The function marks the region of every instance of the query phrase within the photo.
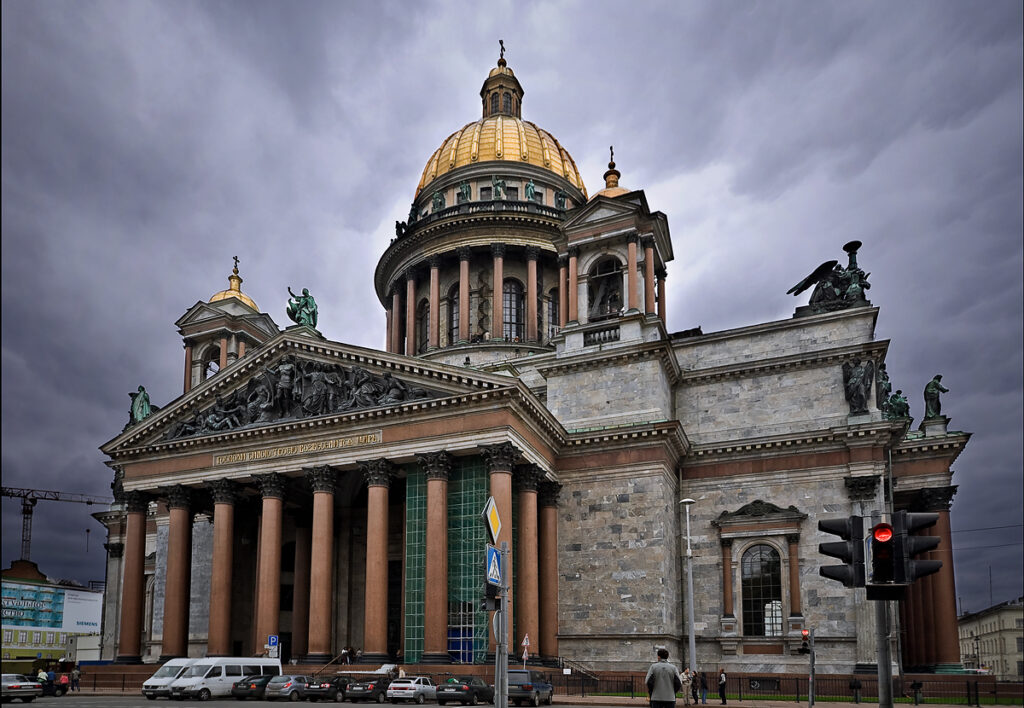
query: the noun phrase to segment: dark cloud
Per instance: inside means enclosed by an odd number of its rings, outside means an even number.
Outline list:
[[[4,0],[2,23],[3,485],[106,494],[111,475],[95,447],[119,432],[127,416],[128,392],[145,383],[158,405],[180,392],[182,350],[173,323],[190,305],[226,287],[231,255],[241,256],[245,291],[281,322],[286,286],[311,288],[321,304],[321,327],[330,338],[381,347],[384,318],[373,293],[372,273],[395,219],[404,218],[426,160],[447,135],[479,115],[479,87],[505,39],[510,63],[526,89],[524,116],[551,131],[576,158],[591,192],[598,191],[612,143],[624,186],[645,188],[652,206],[668,214],[677,254],[669,275],[669,328],[715,330],[789,317],[798,302],[784,291],[854,238],[864,241],[861,262],[872,273],[870,299],[881,308],[876,336],[892,340],[887,366],[920,417],[923,385],[942,371],[952,425],[975,433],[955,467],[960,488],[953,512],[959,594],[968,610],[987,605],[989,566],[996,602],[1022,594],[1020,550],[1021,532],[1022,402],[1022,8],[1019,2],[795,3],[525,3],[501,0],[476,7],[440,3],[114,2],[46,3]],[[101,528],[84,505],[39,502],[32,553],[48,573],[85,580],[102,578]],[[16,500],[3,500],[3,564],[17,557],[21,521]]]

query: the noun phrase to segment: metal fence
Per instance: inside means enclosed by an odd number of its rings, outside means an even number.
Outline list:
[[[896,678],[893,682],[894,702],[913,704],[931,703],[967,705],[1024,704],[1024,683],[985,681],[972,676],[952,677],[942,679],[928,680],[915,677]],[[726,696],[729,701],[760,700],[802,703],[809,699],[809,677],[774,675],[729,676],[726,685]],[[553,676],[556,695],[577,696],[616,696],[642,698],[648,696],[643,674],[602,674],[593,678],[579,674]],[[870,676],[859,677],[818,675],[815,679],[815,702],[830,702],[877,703],[877,678]],[[708,677],[707,701],[719,702],[718,676],[711,673]]]

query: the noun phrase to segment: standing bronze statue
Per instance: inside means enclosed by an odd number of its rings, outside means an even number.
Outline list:
[[[941,407],[940,394],[948,392],[946,388],[941,385],[942,374],[936,374],[930,382],[926,386],[924,390],[925,408],[925,419],[936,418],[941,417]]]
[[[128,392],[131,399],[129,425],[140,422],[152,414],[153,411],[148,393],[142,385],[140,385],[137,392]]]
[[[318,309],[315,301],[312,295],[310,295],[308,289],[303,288],[301,296],[295,295],[289,287],[288,290],[290,297],[287,307],[287,314],[290,319],[297,324],[303,325],[307,325],[315,329],[317,325],[318,315]]]
[[[850,407],[850,415],[862,415],[868,413],[867,405],[874,376],[874,364],[870,359],[862,362],[859,358],[853,360],[852,364],[848,362],[844,363],[842,367],[844,379],[844,392]]]

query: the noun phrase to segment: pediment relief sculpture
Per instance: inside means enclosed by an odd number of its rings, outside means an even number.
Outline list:
[[[443,396],[443,393],[416,386],[387,372],[379,374],[358,366],[344,366],[287,355],[274,364],[264,365],[248,383],[228,394],[217,397],[213,404],[197,412],[189,419],[178,422],[169,429],[163,439],[168,440],[227,431],[254,425],[269,424],[279,421],[342,413]]]
[[[723,511],[713,523],[717,526],[723,523],[742,521],[759,520],[803,519],[808,517],[794,506],[783,508],[771,503],[759,499],[745,505],[734,512]]]

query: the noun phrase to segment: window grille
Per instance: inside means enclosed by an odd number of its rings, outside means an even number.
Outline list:
[[[503,286],[503,331],[502,335],[506,341],[521,341],[524,337],[524,328],[525,318],[524,314],[525,306],[523,287],[516,279],[506,279]]]
[[[770,546],[761,544],[753,546],[744,552],[741,563],[741,580],[743,623],[743,636],[758,636],[773,637],[782,635],[781,561],[778,552]]]

